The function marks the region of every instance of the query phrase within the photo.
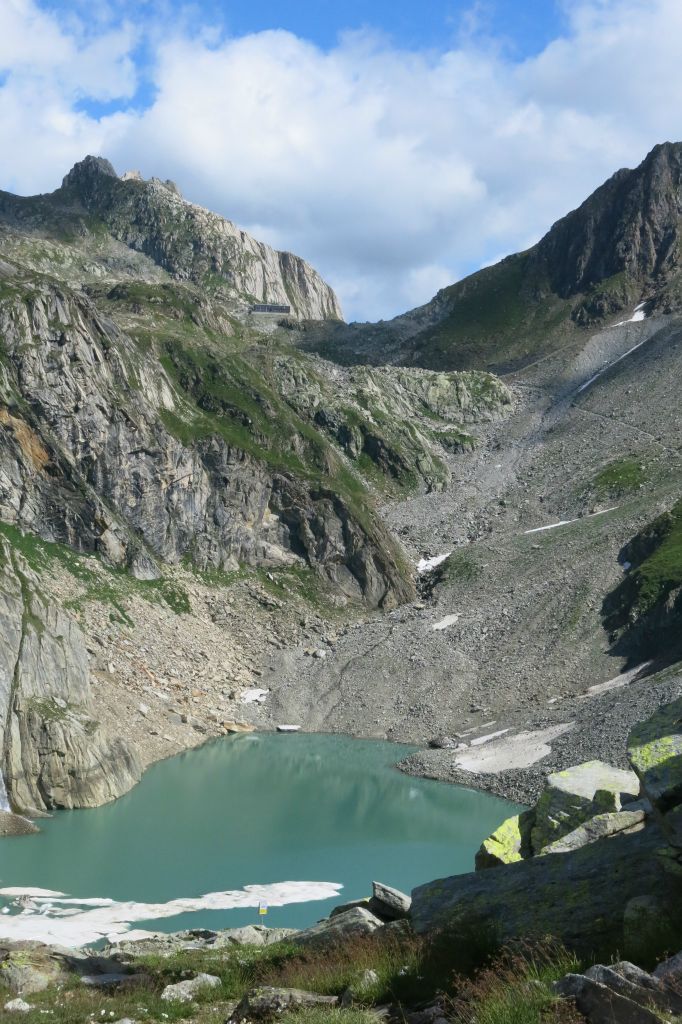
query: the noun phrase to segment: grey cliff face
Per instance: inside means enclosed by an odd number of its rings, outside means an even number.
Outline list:
[[[108,735],[95,719],[89,683],[88,657],[78,625],[62,610],[41,597],[35,575],[4,538],[0,540],[0,722],[3,754],[2,767],[8,796],[13,807],[30,813],[52,809],[95,806],[113,799],[130,789],[139,780],[141,769],[136,755],[123,738]]]
[[[171,183],[127,173],[121,180],[107,161],[89,156],[68,173],[60,190],[45,196],[22,198],[0,193],[0,523],[10,524],[7,577],[6,646],[0,697],[2,767],[12,805],[26,810],[96,804],[122,793],[139,777],[139,763],[123,741],[102,734],[90,696],[86,658],[78,629],[64,611],[41,600],[36,583],[21,567],[22,591],[11,526],[89,554],[144,581],[163,580],[182,562],[184,572],[290,569],[307,573],[334,604],[388,610],[415,597],[415,571],[379,513],[379,501],[405,493],[443,489],[451,479],[450,458],[475,446],[474,425],[497,418],[512,404],[510,391],[491,374],[357,368],[347,372],[299,351],[292,340],[293,320],[260,322],[248,312],[254,298],[291,305],[297,318],[340,317],[333,291],[299,258],[262,245],[221,218],[184,201]]]
[[[127,565],[142,578],[158,576],[157,560],[175,562],[188,555],[200,567],[236,568],[240,565],[290,564],[297,556],[322,567],[347,595],[376,605],[408,596],[409,589],[381,545],[389,540],[378,525],[374,537],[359,525],[344,501],[328,488],[309,486],[284,474],[274,474],[267,465],[213,435],[187,446],[168,432],[158,414],[180,404],[171,382],[158,364],[142,363],[132,341],[84,300],[61,290],[50,288],[0,310],[0,328],[12,363],[5,379],[7,407],[0,412],[6,442],[0,452],[0,515],[51,540],[59,540],[86,551],[99,550],[110,562]]]

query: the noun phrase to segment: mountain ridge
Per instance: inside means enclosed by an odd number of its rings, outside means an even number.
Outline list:
[[[76,232],[88,229],[77,221],[79,213],[94,216],[114,237],[147,256],[178,280],[186,280],[209,287],[211,291],[224,290],[235,303],[235,312],[245,316],[254,302],[291,305],[291,315],[305,319],[342,319],[341,307],[334,292],[308,262],[289,252],[280,252],[254,238],[227,219],[183,198],[173,182],[158,179],[144,180],[133,171],[119,177],[109,161],[101,157],[87,156],[66,174],[59,189],[37,197],[19,197],[0,192],[0,216],[26,219],[36,206],[51,210]],[[91,230],[99,228],[96,223],[89,226]]]
[[[515,371],[565,345],[579,345],[582,331],[606,325],[609,318],[645,302],[646,314],[678,312],[682,306],[682,142],[657,144],[636,169],[619,169],[578,207],[555,222],[537,244],[440,290],[429,302],[389,321],[376,324],[333,325],[303,334],[302,345],[339,361],[391,362],[437,369],[479,368],[505,374]]]

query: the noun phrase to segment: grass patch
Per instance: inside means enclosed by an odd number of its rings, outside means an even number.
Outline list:
[[[449,1004],[449,1016],[457,1024],[575,1024],[582,1024],[583,1018],[570,1004],[558,999],[552,992],[551,984],[566,974],[578,971],[580,966],[574,956],[559,947],[551,946],[535,950],[518,951],[504,951],[472,979],[460,978],[455,979],[456,995]]]
[[[646,474],[644,468],[640,462],[632,458],[623,458],[612,462],[602,469],[593,479],[590,486],[594,493],[600,495],[616,496],[628,493],[638,489],[646,480]]]
[[[486,268],[439,292],[439,299],[447,305],[448,311],[441,321],[418,336],[415,355],[418,365],[436,369],[494,368],[503,373],[519,368],[533,359],[556,346],[555,336],[570,328],[571,302],[553,294],[548,282],[543,280],[526,252],[506,258],[492,267]]]
[[[605,598],[602,607],[604,625],[614,641],[619,640],[633,656],[667,656],[679,650],[682,621],[682,602],[679,591],[682,586],[682,501],[678,501],[671,510],[661,515],[631,540],[620,552],[621,562],[630,562],[631,568],[622,583]]]
[[[482,568],[469,553],[462,551],[454,551],[436,570],[438,583],[448,584],[467,583],[478,579],[482,573]]]
[[[126,624],[133,624],[124,607],[126,597],[137,595],[152,603],[163,603],[178,615],[191,612],[189,596],[182,586],[167,577],[156,580],[137,580],[126,571],[103,565],[95,554],[78,554],[66,545],[45,541],[34,534],[22,531],[16,526],[0,521],[0,533],[25,560],[31,569],[39,575],[51,569],[56,564],[67,570],[82,586],[82,593],[78,597],[66,602],[64,606],[81,612],[89,602],[96,601],[111,605]]]

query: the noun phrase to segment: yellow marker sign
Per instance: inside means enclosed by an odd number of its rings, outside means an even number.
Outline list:
[[[260,901],[258,905],[258,912],[260,916],[265,916],[268,912],[268,904],[264,901]]]

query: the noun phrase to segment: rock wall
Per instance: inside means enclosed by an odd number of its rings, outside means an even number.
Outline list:
[[[132,787],[140,779],[141,769],[136,755],[123,738],[106,735],[94,716],[89,681],[88,657],[79,628],[65,612],[41,596],[37,578],[4,537],[0,539],[0,764],[12,808],[31,813],[57,808],[90,807],[112,800]]]
[[[410,597],[412,583],[404,577],[387,532],[380,524],[362,525],[339,493],[273,470],[271,466],[215,434],[184,443],[166,429],[162,413],[177,410],[190,417],[170,379],[151,353],[142,358],[133,341],[111,321],[101,316],[88,299],[61,288],[46,286],[23,298],[0,306],[0,336],[4,341],[4,407],[0,406],[0,517],[35,532],[46,539],[62,541],[85,551],[99,550],[110,562],[129,566],[141,579],[159,576],[158,561],[177,562],[186,556],[199,566],[284,565],[301,558],[321,569],[350,598],[367,600],[374,607]]]

